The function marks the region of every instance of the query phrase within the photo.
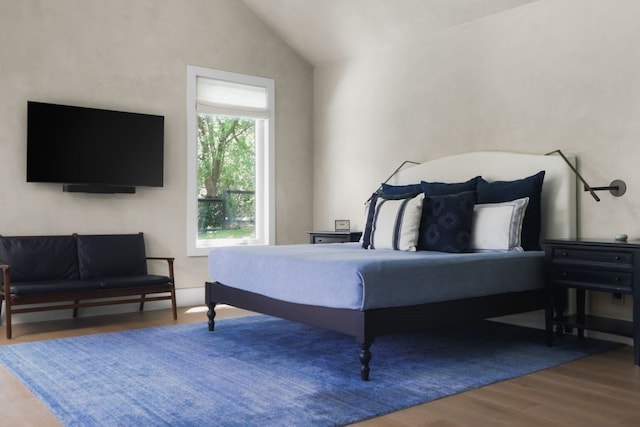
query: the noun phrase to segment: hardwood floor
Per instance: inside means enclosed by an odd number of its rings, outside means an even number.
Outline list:
[[[631,347],[621,349],[589,357],[553,368],[420,405],[377,418],[354,424],[360,427],[391,427],[424,426],[434,427],[461,426],[640,426],[640,368],[634,366]],[[172,319],[169,310],[165,310],[14,325],[14,338],[10,341],[4,338],[4,327],[1,334],[0,345],[145,327],[195,322],[206,322],[206,307],[179,308],[178,321]],[[0,367],[0,398],[3,404],[0,426],[57,426],[61,425],[45,406],[18,382],[4,367]],[[243,316],[252,313],[225,306],[219,310],[216,319]]]

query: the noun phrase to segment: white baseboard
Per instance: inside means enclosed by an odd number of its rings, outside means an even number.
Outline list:
[[[11,323],[15,324],[66,319],[72,318],[72,309],[67,310],[57,310],[29,313],[13,314]],[[136,312],[139,307],[139,303],[133,303],[129,304],[123,304],[82,308],[78,309],[78,317],[90,317],[113,314]],[[204,305],[204,287],[197,288],[182,288],[176,289],[176,300],[178,307],[188,307]],[[144,310],[151,310],[166,309],[172,307],[169,300],[146,302]],[[4,326],[6,310],[3,302],[1,321]]]

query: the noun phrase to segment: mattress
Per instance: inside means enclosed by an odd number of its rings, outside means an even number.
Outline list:
[[[362,249],[359,243],[322,244],[267,246],[233,246],[213,249],[209,254],[208,263],[210,278],[225,285],[293,303],[358,310],[405,306],[544,288],[543,251],[510,252],[452,253],[423,251],[409,252],[379,249],[373,250]]]

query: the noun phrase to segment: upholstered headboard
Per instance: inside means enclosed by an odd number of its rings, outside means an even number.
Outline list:
[[[396,174],[392,183],[397,185],[418,183],[422,181],[453,182],[462,182],[479,175],[488,181],[504,181],[520,179],[533,175],[540,171],[545,171],[542,193],[542,211],[541,238],[567,238],[576,237],[577,232],[576,213],[576,177],[560,156],[484,151],[466,153],[448,156],[403,169]],[[569,156],[570,161],[576,161],[573,157]]]

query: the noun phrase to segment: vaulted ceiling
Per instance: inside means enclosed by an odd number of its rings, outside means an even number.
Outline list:
[[[362,54],[375,49],[427,39],[435,32],[540,0],[242,0],[246,5],[307,60],[314,65],[319,63]]]

